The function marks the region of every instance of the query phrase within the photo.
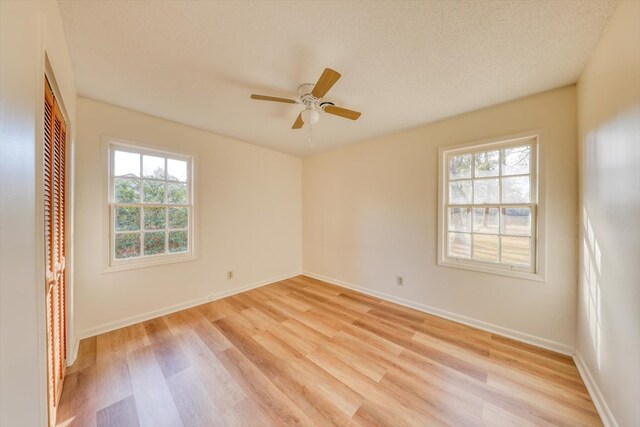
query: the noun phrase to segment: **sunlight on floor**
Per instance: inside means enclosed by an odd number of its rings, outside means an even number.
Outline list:
[[[56,424],[57,427],[66,427],[71,426],[75,418],[75,416],[72,416],[72,417],[68,419],[63,421]]]

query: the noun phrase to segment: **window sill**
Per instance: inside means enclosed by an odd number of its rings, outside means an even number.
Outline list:
[[[546,282],[544,276],[540,273],[535,273],[497,268],[490,267],[446,260],[440,260],[437,265],[449,268],[459,269],[473,271],[496,275],[511,277],[527,280],[542,282]]]
[[[196,255],[192,253],[186,253],[188,254],[171,256],[145,260],[140,260],[122,261],[115,264],[109,265],[101,272],[104,274],[122,271],[146,268],[169,264],[194,261],[198,259]]]

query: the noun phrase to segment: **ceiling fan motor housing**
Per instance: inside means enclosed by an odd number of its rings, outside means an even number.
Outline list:
[[[311,83],[306,83],[299,86],[298,92],[301,102],[307,106],[314,105],[318,103],[318,98],[312,95],[312,91],[315,85]]]
[[[301,113],[301,117],[304,123],[309,124],[314,124],[319,121],[320,115],[316,108],[320,100],[311,94],[315,84],[310,83],[306,83],[301,85],[298,89],[298,93],[301,101],[306,107]]]

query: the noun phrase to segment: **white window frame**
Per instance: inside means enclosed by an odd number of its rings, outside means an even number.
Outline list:
[[[105,218],[103,229],[103,233],[106,251],[104,273],[149,267],[180,262],[196,260],[196,247],[195,236],[196,222],[195,171],[196,159],[193,154],[168,149],[143,143],[129,141],[107,136],[102,136],[102,144],[105,185],[103,195]],[[114,159],[115,150],[135,153],[142,155],[149,155],[185,161],[187,162],[187,188],[189,200],[187,205],[176,205],[145,203],[116,203],[113,192],[115,175],[113,177]],[[141,208],[141,230],[134,233],[140,233],[141,256],[123,259],[115,259],[115,210],[117,206],[166,207],[187,207],[189,212],[188,237],[188,251],[177,253],[167,253],[151,255],[144,255],[143,234],[143,212]],[[140,184],[145,179],[140,176]],[[164,237],[168,240],[168,231]],[[165,199],[167,189],[165,185]],[[169,243],[165,241],[166,248]]]
[[[442,266],[512,277],[538,281],[545,281],[545,254],[546,250],[545,235],[545,184],[543,162],[542,130],[509,136],[442,147],[439,150],[438,211],[438,265]],[[531,251],[531,267],[494,263],[464,258],[451,257],[447,255],[448,235],[448,207],[506,207],[510,205],[517,207],[531,206],[531,243],[533,247]],[[476,205],[448,205],[449,157],[527,145],[532,145],[530,172],[531,182],[531,198],[530,203],[503,203]],[[475,164],[472,160],[472,178]],[[499,190],[501,193],[501,180],[499,180]]]

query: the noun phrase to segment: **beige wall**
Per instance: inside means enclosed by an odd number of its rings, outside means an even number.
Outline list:
[[[76,283],[77,329],[80,336],[89,335],[173,306],[239,289],[246,286],[300,271],[301,213],[301,159],[111,105],[79,97],[76,160]],[[102,209],[103,163],[101,156],[101,134],[196,154],[196,240],[198,260],[120,272],[103,273],[108,244],[100,237],[101,225],[107,221],[108,212]],[[235,271],[234,279],[226,280],[227,270]]]
[[[74,81],[57,4],[50,1],[0,1],[0,45],[1,58],[0,81],[1,102],[0,109],[0,376],[0,426],[33,426],[46,425],[47,419],[46,380],[44,254],[41,166],[42,161],[43,96],[44,88],[45,54],[51,64],[70,123],[68,135],[73,142],[76,98]]]
[[[434,311],[566,352],[571,352],[574,342],[576,285],[577,181],[576,89],[571,86],[518,100],[307,158],[303,159],[303,271],[338,280],[417,305],[425,306]],[[541,161],[546,171],[546,178],[547,226],[546,282],[541,282],[437,266],[436,261],[437,243],[438,149],[449,145],[519,133],[537,129],[543,130]],[[396,276],[404,276],[404,287],[396,286]]]
[[[606,406],[601,413],[615,426],[640,426],[640,157],[640,1],[625,1],[619,5],[578,83],[579,124],[581,160],[581,266],[577,336],[577,351],[587,367]]]

